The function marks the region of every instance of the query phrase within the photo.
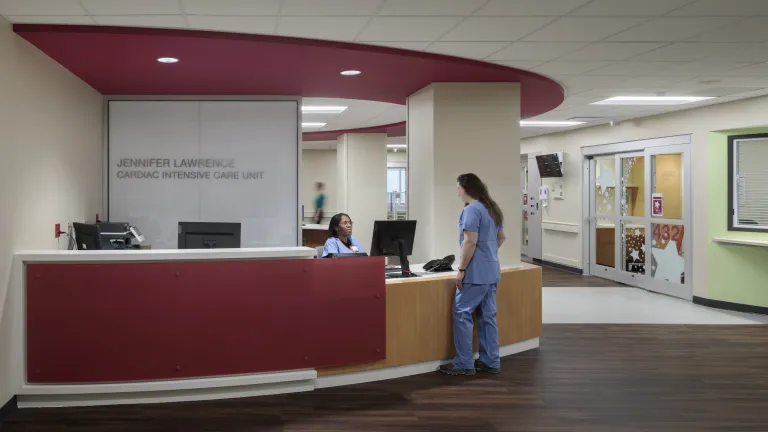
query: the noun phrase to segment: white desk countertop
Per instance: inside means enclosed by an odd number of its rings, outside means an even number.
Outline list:
[[[304,224],[306,225],[302,225],[302,229],[313,230],[319,230],[326,231],[330,228],[329,227],[328,225],[316,224]]]
[[[458,268],[454,262],[453,271],[447,272],[430,273],[423,270],[423,264],[411,264],[410,268],[412,272],[420,276],[416,278],[396,278],[386,279],[386,283],[402,281],[416,281],[425,279],[449,276],[455,276]],[[522,264],[515,265],[501,266],[501,271],[511,269],[524,268],[526,264]]]
[[[188,261],[231,260],[263,259],[270,258],[314,258],[317,252],[315,248],[299,247],[269,247],[265,248],[212,249],[150,249],[128,250],[95,250],[91,251],[73,250],[56,250],[22,251],[14,254],[15,258],[23,262],[91,262],[152,261]]]
[[[742,239],[720,238],[713,238],[713,242],[722,244],[731,245],[753,246],[758,247],[768,247],[768,240],[754,240]]]

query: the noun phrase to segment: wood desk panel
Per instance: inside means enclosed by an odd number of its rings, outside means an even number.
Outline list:
[[[450,358],[454,356],[452,322],[452,307],[455,289],[455,279],[452,273],[443,277],[434,278],[391,280],[386,284],[386,359],[378,362],[343,367],[318,369],[318,375],[323,376],[364,371],[413,364]],[[539,337],[542,332],[541,267],[524,264],[524,267],[502,271],[502,278],[497,287],[497,317],[500,345],[507,345]],[[476,351],[478,344],[476,325],[474,345]]]

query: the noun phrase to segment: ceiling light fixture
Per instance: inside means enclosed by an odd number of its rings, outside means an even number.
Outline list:
[[[327,123],[317,122],[303,122],[302,124],[302,128],[321,128],[325,126],[326,124]]]
[[[565,127],[581,125],[587,122],[575,121],[530,121],[526,120],[524,121],[520,121],[520,127]]]
[[[408,145],[404,144],[389,144],[388,143],[387,148],[392,149],[406,149]]]
[[[346,76],[351,76],[360,75],[361,73],[361,71],[357,70],[346,70],[344,71],[343,71],[339,74]]]
[[[646,105],[679,105],[697,102],[705,100],[712,99],[713,97],[679,96],[619,96],[591,103],[594,105],[637,105],[641,106]]]
[[[339,114],[345,111],[349,107],[345,106],[302,106],[302,113],[325,114]]]
[[[169,57],[161,57],[156,60],[159,62],[169,64],[173,63],[177,63],[179,61],[177,58]]]

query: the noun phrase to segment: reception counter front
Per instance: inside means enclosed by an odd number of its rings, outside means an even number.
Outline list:
[[[0,335],[10,340],[8,379],[17,390],[19,406],[67,406],[200,400],[293,392],[404,376],[431,371],[452,356],[451,306],[455,283],[452,273],[408,279],[385,280],[383,257],[314,260],[315,249],[299,247],[219,250],[61,251],[20,253],[15,256],[11,289]],[[499,329],[503,356],[537,347],[541,328],[541,269],[526,265],[503,269],[497,296]]]

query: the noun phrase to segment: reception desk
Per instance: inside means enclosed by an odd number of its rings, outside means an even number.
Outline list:
[[[20,407],[90,405],[198,400],[293,392],[404,376],[431,371],[452,356],[451,306],[455,283],[452,273],[408,279],[384,280],[383,257],[317,260],[314,249],[299,247],[225,250],[67,251],[31,252],[15,254],[12,283],[0,336],[9,366],[7,379],[16,390]],[[497,296],[499,330],[503,356],[537,347],[541,328],[541,269],[533,265],[504,268]]]

